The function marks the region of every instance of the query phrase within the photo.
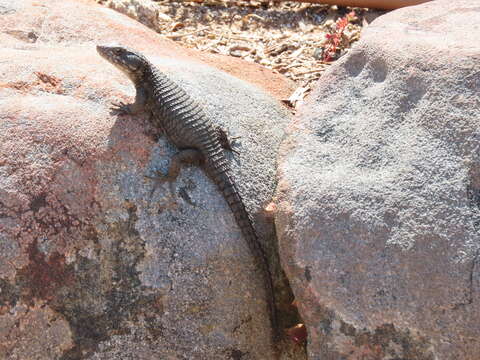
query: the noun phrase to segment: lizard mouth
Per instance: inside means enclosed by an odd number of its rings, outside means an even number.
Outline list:
[[[104,58],[108,59],[109,60],[112,58],[111,53],[110,47],[101,45],[97,45],[96,48],[97,52]]]
[[[147,61],[134,51],[124,47],[117,45],[97,45],[96,49],[99,55],[130,77],[136,77],[138,72]]]
[[[99,55],[108,61],[121,70],[125,72],[129,71],[129,66],[125,63],[125,59],[123,57],[116,53],[116,48],[118,53],[118,46],[98,45],[97,44],[96,49]]]

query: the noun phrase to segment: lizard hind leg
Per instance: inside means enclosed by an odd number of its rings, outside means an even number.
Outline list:
[[[200,165],[204,162],[204,158],[203,154],[199,151],[195,149],[186,149],[179,152],[172,157],[167,174],[166,175],[157,173],[157,176],[152,177],[150,176],[145,176],[155,181],[154,186],[152,190],[151,197],[155,191],[160,184],[165,182],[169,182],[172,195],[174,194],[173,183],[179,175],[182,165],[183,164]]]
[[[222,148],[229,150],[238,154],[238,151],[234,150],[232,147],[232,143],[230,142],[230,138],[228,134],[225,130],[220,127],[216,128],[217,133],[217,137],[219,141]],[[235,141],[235,140],[239,138],[240,137],[232,137],[231,139]]]

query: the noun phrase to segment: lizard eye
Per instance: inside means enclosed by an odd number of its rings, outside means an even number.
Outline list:
[[[115,49],[114,52],[116,55],[121,55],[122,53],[122,49]]]

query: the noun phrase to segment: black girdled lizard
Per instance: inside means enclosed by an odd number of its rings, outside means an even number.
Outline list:
[[[142,111],[147,111],[154,126],[161,128],[170,140],[180,151],[172,157],[168,173],[164,180],[174,181],[179,173],[182,163],[196,164],[202,166],[206,174],[219,188],[232,211],[237,223],[243,234],[253,255],[264,273],[267,296],[268,311],[272,325],[273,334],[278,333],[273,283],[266,256],[261,246],[249,215],[246,210],[231,174],[230,168],[225,153],[225,149],[231,149],[226,133],[212,122],[199,104],[192,99],[185,91],[160,71],[140,53],[121,46],[97,46],[98,53],[128,76],[136,88],[135,102],[131,104],[118,103],[114,105],[114,109],[120,112],[133,115]]]

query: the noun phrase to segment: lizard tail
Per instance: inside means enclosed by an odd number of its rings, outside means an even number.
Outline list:
[[[235,183],[228,172],[220,171],[213,174],[213,179],[223,194],[228,204],[232,211],[237,223],[245,238],[251,252],[259,266],[264,274],[268,309],[273,332],[275,338],[277,337],[278,327],[275,305],[275,297],[272,276],[265,253],[258,240],[256,232],[252,224],[251,218],[246,210],[244,203],[236,186]]]

